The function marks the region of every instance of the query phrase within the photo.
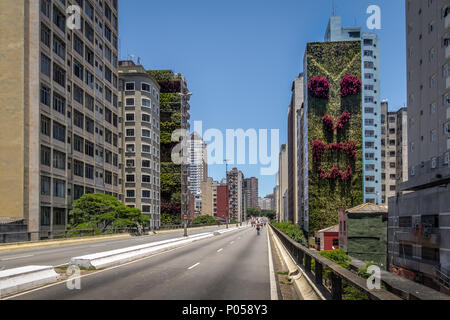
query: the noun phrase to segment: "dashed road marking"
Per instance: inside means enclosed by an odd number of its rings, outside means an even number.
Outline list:
[[[31,257],[35,256],[33,255],[21,255],[23,256],[18,256],[6,258],[1,259],[0,261],[7,261],[19,259]]]
[[[188,268],[188,270],[192,270],[193,269],[199,265],[200,265],[200,263],[196,263],[196,264]]]
[[[224,250],[223,249],[223,248],[220,249],[216,251],[219,253]]]

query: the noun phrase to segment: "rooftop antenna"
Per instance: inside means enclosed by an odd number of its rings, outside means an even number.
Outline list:
[[[336,1],[332,0],[332,15],[335,16],[336,16],[336,11],[335,2]]]

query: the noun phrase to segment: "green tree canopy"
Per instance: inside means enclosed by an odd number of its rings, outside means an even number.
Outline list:
[[[219,223],[214,217],[207,215],[202,215],[204,216],[200,216],[193,220],[192,224],[195,225],[202,225],[211,224],[215,224]]]
[[[75,230],[86,229],[91,229],[100,230],[103,232],[107,229],[112,227],[115,228],[134,227],[146,225],[149,221],[149,217],[142,214],[140,210],[136,208],[131,208],[124,205],[115,198],[115,197],[103,194],[86,194],[74,202],[73,208],[69,213],[69,229]]]

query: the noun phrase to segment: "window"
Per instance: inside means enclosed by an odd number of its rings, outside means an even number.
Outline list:
[[[50,77],[51,73],[51,62],[49,58],[46,55],[42,54],[41,55],[41,72],[49,77]]]
[[[126,137],[134,137],[135,132],[134,129],[126,129]]]
[[[84,149],[84,139],[76,135],[74,135],[74,150],[78,152],[83,153]]]
[[[135,106],[135,99],[133,98],[127,98],[126,101],[126,106]]]
[[[438,248],[434,248],[422,247],[422,259],[425,260],[432,262],[436,262],[436,263],[440,262],[440,249]]]
[[[129,153],[134,153],[135,151],[135,145],[133,144],[127,144],[126,147],[126,152]]]
[[[144,122],[151,123],[151,119],[150,115],[146,114],[142,114],[142,122]]]
[[[93,134],[94,132],[94,121],[88,117],[86,115],[85,120],[85,127],[87,132]]]
[[[142,106],[145,107],[151,108],[151,100],[147,99],[142,99]]]
[[[134,113],[127,113],[126,116],[126,121],[129,122],[133,122],[135,121],[135,117]]]
[[[366,182],[374,182],[375,181],[375,177],[373,176],[366,176],[365,179]]]
[[[112,185],[112,173],[108,171],[105,171],[105,184],[110,185]]]
[[[45,105],[48,106],[50,106],[51,93],[50,89],[42,85],[41,84],[40,95],[40,102]]]
[[[399,220],[399,227],[402,228],[411,228],[412,226],[412,217],[410,216],[408,217],[400,217]]]
[[[51,177],[41,176],[41,195],[46,196],[50,196],[51,194]]]
[[[128,198],[134,198],[135,196],[135,190],[126,190],[127,199]]]
[[[53,122],[53,138],[61,142],[65,143],[65,136],[66,138],[65,131],[65,126],[62,125],[56,122]]]
[[[147,175],[142,175],[142,182],[145,183],[151,183],[151,176]]]
[[[65,115],[65,99],[57,94],[55,93],[54,92],[53,99],[53,109],[58,112],[64,115]]]
[[[93,6],[88,2],[90,1],[85,1],[85,11],[87,16],[92,20],[93,20],[94,14],[94,10]]]
[[[84,43],[82,41],[78,36],[74,35],[73,46],[74,50],[81,56],[83,57],[84,55]]]
[[[83,104],[84,95],[84,91],[81,88],[74,84],[73,96],[74,100],[81,104]]]
[[[41,226],[50,226],[51,212],[51,208],[49,207],[41,207],[40,214],[40,222]]]
[[[150,130],[142,129],[142,137],[151,138],[151,132]]]
[[[85,142],[85,153],[87,156],[94,157],[94,144],[90,142],[86,141]]]
[[[404,258],[409,257],[410,259],[413,255],[413,246],[411,245],[403,244],[399,244],[399,257]]]
[[[129,174],[131,175],[126,175],[126,182],[130,183],[134,183],[135,181],[135,175],[133,174]]]
[[[135,89],[135,82],[127,82],[125,85],[125,91],[134,91]]]
[[[66,157],[65,153],[60,152],[56,150],[53,150],[53,168],[61,170],[65,170],[66,168]]]
[[[126,160],[126,167],[130,168],[134,168],[135,166],[135,161],[133,159],[130,159]]]
[[[370,61],[364,61],[364,68],[373,69],[374,69],[374,63]]]
[[[42,115],[41,116],[41,134],[45,135],[46,136],[50,137],[51,127],[51,120],[48,118]]]
[[[74,125],[82,129],[83,129],[84,121],[84,115],[76,110],[74,110]]]
[[[141,86],[142,91],[151,92],[151,87],[150,85],[146,83],[142,83]]]
[[[84,164],[82,162],[74,160],[74,175],[79,177],[83,177],[84,175]]]
[[[94,55],[93,51],[91,51],[87,46],[85,49],[85,60],[92,66],[94,66]]]
[[[58,65],[54,64],[53,69],[53,80],[57,83],[64,88],[65,88],[66,78],[66,74],[65,70],[59,67]]]
[[[53,224],[56,226],[61,226],[65,225],[65,209],[59,208],[55,208],[53,209],[54,213],[54,219]]]
[[[65,24],[66,26],[65,16],[55,7],[53,7],[53,21],[56,26],[64,32],[65,32]]]
[[[64,42],[54,35],[53,38],[53,52],[63,59],[65,59],[65,46]]]
[[[142,152],[145,153],[151,153],[151,146],[146,144],[143,144],[142,147]]]
[[[142,167],[145,168],[151,168],[151,161],[149,160],[142,160]]]
[[[366,160],[375,160],[375,156],[374,153],[366,153],[365,156]]]
[[[84,68],[82,64],[76,60],[74,60],[73,65],[73,72],[75,76],[79,78],[79,79],[83,81],[84,72]]]
[[[41,146],[41,152],[40,156],[41,160],[41,165],[47,166],[50,167],[51,165],[51,149],[47,147],[43,146]]]
[[[367,171],[375,171],[375,165],[373,164],[368,164],[365,166],[366,170]]]
[[[93,180],[94,178],[94,167],[90,165],[86,164],[85,167],[85,178],[88,179]]]
[[[151,198],[151,191],[149,190],[142,190],[142,198],[147,198],[147,199]]]
[[[365,133],[365,137],[373,137],[375,136],[375,132],[372,130],[366,130]]]

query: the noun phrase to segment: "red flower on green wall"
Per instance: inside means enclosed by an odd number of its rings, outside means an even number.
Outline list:
[[[344,126],[349,122],[351,118],[351,114],[347,112],[344,112],[341,116],[339,120],[338,121],[337,125],[337,129],[340,130],[344,129]]]
[[[328,80],[324,77],[315,77],[311,78],[308,85],[308,89],[310,93],[313,97],[324,99],[329,99],[329,95],[330,85]]]
[[[322,119],[325,127],[329,132],[333,132],[335,128],[334,127],[334,119],[327,114],[325,114]]]
[[[341,97],[356,95],[360,92],[362,85],[362,84],[361,80],[353,75],[345,75],[341,81]]]

